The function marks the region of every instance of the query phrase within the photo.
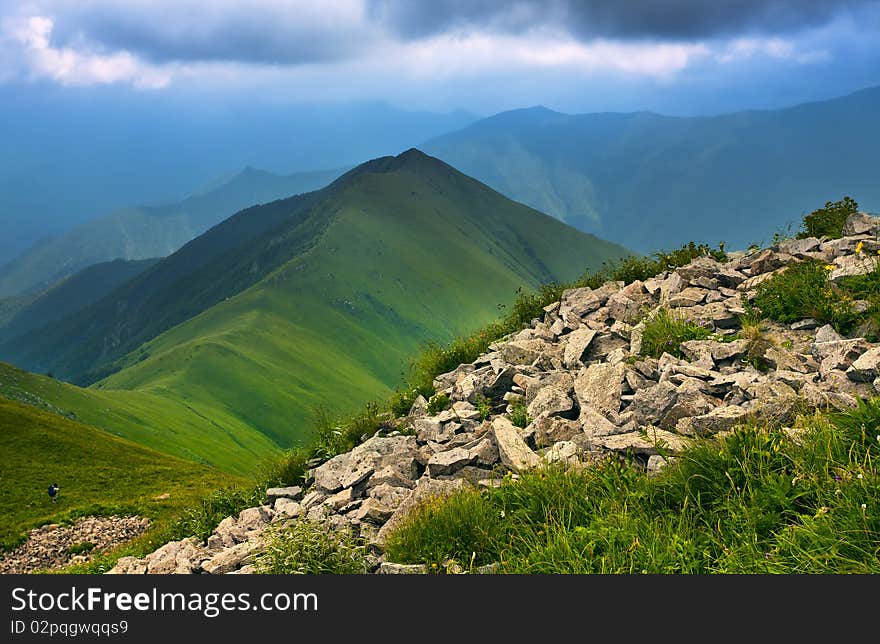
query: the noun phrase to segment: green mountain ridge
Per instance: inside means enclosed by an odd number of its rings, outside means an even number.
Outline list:
[[[87,396],[126,399],[139,396],[187,406],[196,416],[231,433],[254,430],[282,448],[309,439],[310,417],[317,406],[346,412],[362,401],[387,395],[400,380],[409,360],[427,340],[443,341],[498,317],[497,303],[508,301],[517,288],[576,277],[586,269],[627,254],[623,248],[576,231],[554,219],[510,200],[436,159],[412,149],[396,157],[382,157],[359,166],[322,190],[243,210],[156,264],[100,301],[61,322],[26,334],[0,347],[0,355],[24,367],[88,383],[103,372],[103,380],[82,391]]]
[[[149,268],[158,262],[158,258],[139,260],[123,260],[119,259],[92,265],[60,281],[21,305],[10,317],[7,321],[0,320],[0,341],[6,340],[64,318],[99,300],[113,290]]]
[[[222,182],[176,203],[166,205],[125,208],[81,224],[63,235],[37,244],[23,254],[0,267],[0,297],[42,290],[90,265],[116,259],[137,260],[167,256],[189,241],[243,208],[324,187],[344,171],[339,169],[278,175],[248,167]]]
[[[765,241],[774,230],[782,231],[826,199],[852,195],[866,210],[880,210],[880,187],[875,156],[880,143],[880,88],[869,88],[844,97],[777,110],[747,111],[708,117],[671,117],[650,112],[567,115],[541,107],[504,112],[425,143],[421,148],[510,197],[585,230],[645,253],[676,247],[691,240],[713,244],[724,240],[731,249]]]

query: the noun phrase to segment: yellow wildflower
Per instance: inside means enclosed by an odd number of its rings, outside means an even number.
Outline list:
[[[855,249],[856,254],[861,254],[863,251],[863,242],[859,241]]]
[[[837,268],[835,265],[831,264],[827,264],[823,267],[828,271],[832,271],[836,269]]]

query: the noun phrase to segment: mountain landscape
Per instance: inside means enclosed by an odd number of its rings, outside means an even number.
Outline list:
[[[153,207],[130,207],[87,221],[56,237],[39,243],[0,268],[0,298],[40,292],[61,280],[91,265],[116,259],[142,260],[167,256],[189,241],[243,208],[318,189],[328,184],[344,171],[338,170],[305,172],[282,176],[249,167],[217,185],[177,203]]]
[[[494,593],[490,636],[523,622],[503,612],[525,596],[534,615],[567,613],[558,593],[530,587],[536,575],[878,574],[880,566],[880,5],[876,0],[636,3],[525,0],[515,3],[414,2],[397,0],[113,3],[44,1],[0,4],[0,576],[46,573],[43,593],[9,617],[13,636],[43,626],[59,635],[144,633],[161,640],[165,609],[111,615],[128,593],[105,594],[103,613],[81,614],[64,574],[117,574],[123,590],[154,583],[131,575],[204,575],[179,612],[177,592],[158,597],[209,637],[291,635],[291,614],[320,595],[322,616],[363,636],[364,624],[390,607],[423,622],[431,595],[407,585],[406,602],[387,593],[349,593],[350,575],[511,574]],[[218,575],[335,575],[358,605],[348,607],[325,592],[261,594],[276,600],[213,619],[207,603],[220,598]],[[72,611],[58,621],[56,587],[70,594]],[[838,624],[860,613],[852,601]]]
[[[181,404],[192,412],[191,425],[209,424],[220,439],[227,434],[252,448],[227,452],[219,462],[214,442],[198,447],[191,431],[146,442],[150,447],[229,467],[240,451],[242,460],[235,468],[253,464],[254,431],[283,448],[308,438],[308,424],[316,408],[351,409],[361,400],[387,395],[402,378],[408,361],[425,341],[443,341],[493,319],[518,288],[575,278],[585,270],[625,256],[625,249],[576,231],[547,216],[509,200],[433,158],[412,149],[396,157],[385,157],[362,164],[322,190],[242,210],[77,313],[6,340],[0,348],[2,358],[20,367],[92,387],[80,391],[84,400],[71,407],[68,387],[42,396],[54,405],[85,417],[95,397],[142,409],[147,400],[163,399],[173,418],[182,418]],[[142,415],[116,430],[123,436],[143,440]]]
[[[515,200],[552,215],[581,230],[588,231],[644,253],[676,247],[691,240],[743,249],[768,242],[774,233],[784,233],[818,203],[851,195],[868,210],[880,210],[880,196],[876,152],[880,145],[880,87],[872,87],[844,97],[777,110],[749,111],[706,117],[673,117],[647,112],[567,115],[540,107],[501,113],[425,143],[421,148]]]

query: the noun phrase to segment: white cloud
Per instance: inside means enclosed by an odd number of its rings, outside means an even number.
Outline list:
[[[0,20],[0,37],[5,43],[4,50],[16,49],[25,73],[30,77],[49,78],[63,85],[87,85],[117,83],[126,83],[142,89],[155,89],[167,86],[171,80],[170,70],[147,64],[125,51],[104,53],[88,49],[76,49],[69,47],[54,47],[50,41],[54,24],[53,19],[45,16],[29,16],[25,17],[7,17]]]
[[[796,63],[805,64],[824,61],[830,59],[830,53],[824,48],[808,50],[797,46],[793,41],[777,38],[737,38],[724,45],[716,56],[718,61],[724,63],[736,62],[761,57],[792,61]]]

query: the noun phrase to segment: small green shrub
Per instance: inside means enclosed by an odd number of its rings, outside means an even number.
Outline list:
[[[451,405],[451,401],[448,395],[444,393],[440,393],[431,397],[427,404],[426,409],[429,415],[433,416],[447,409]]]
[[[762,316],[784,323],[791,323],[804,318],[813,318],[821,322],[830,324],[841,333],[846,333],[859,321],[860,315],[853,307],[853,296],[846,290],[827,281],[829,267],[819,262],[805,261],[791,265],[784,270],[758,285],[753,303]]]
[[[88,541],[84,541],[73,545],[67,548],[67,554],[71,556],[82,554],[92,551],[96,545],[93,543]]]
[[[528,414],[525,400],[521,397],[516,398],[511,400],[510,403],[511,408],[509,416],[512,423],[517,427],[524,428],[528,426],[532,421]]]
[[[480,415],[481,422],[487,420],[491,413],[491,407],[489,399],[484,394],[477,394],[475,401],[475,406]]]
[[[279,529],[269,536],[265,550],[257,558],[255,562],[256,571],[260,574],[364,574],[368,572],[368,564],[365,545],[350,533],[343,530],[334,530],[323,522],[300,519],[287,527]]]
[[[746,316],[742,316],[739,337],[747,341],[747,346],[743,361],[762,371],[767,371],[770,366],[765,357],[766,351],[774,346],[775,340],[771,334],[767,331],[765,322],[760,319],[756,319]]]
[[[659,251],[650,257],[640,256],[629,256],[617,262],[605,263],[601,269],[583,276],[575,285],[597,288],[608,281],[622,281],[627,284],[631,283],[637,280],[645,280],[651,278],[664,271],[668,271],[688,264],[696,258],[709,256],[722,263],[728,259],[724,249],[724,242],[719,243],[718,249],[712,249],[706,244],[697,244],[692,241],[678,249],[667,251]]]
[[[684,341],[706,339],[712,334],[711,328],[704,321],[696,321],[685,317],[681,314],[673,314],[667,309],[663,309],[652,318],[645,321],[645,326],[642,337],[641,355],[658,358],[665,352],[678,357],[684,357],[679,345]]]
[[[858,203],[846,195],[842,200],[834,202],[829,201],[825,203],[824,207],[818,209],[803,218],[803,224],[804,232],[801,236],[840,238],[842,234],[843,226],[848,215],[858,212]]]
[[[391,397],[388,404],[389,409],[395,417],[399,417],[406,416],[411,410],[413,405],[420,394],[419,388],[410,387],[409,388],[399,389],[394,392]]]
[[[300,484],[305,477],[307,469],[307,463],[310,457],[309,452],[302,447],[288,450],[266,467],[260,477],[266,487],[285,486]]]

